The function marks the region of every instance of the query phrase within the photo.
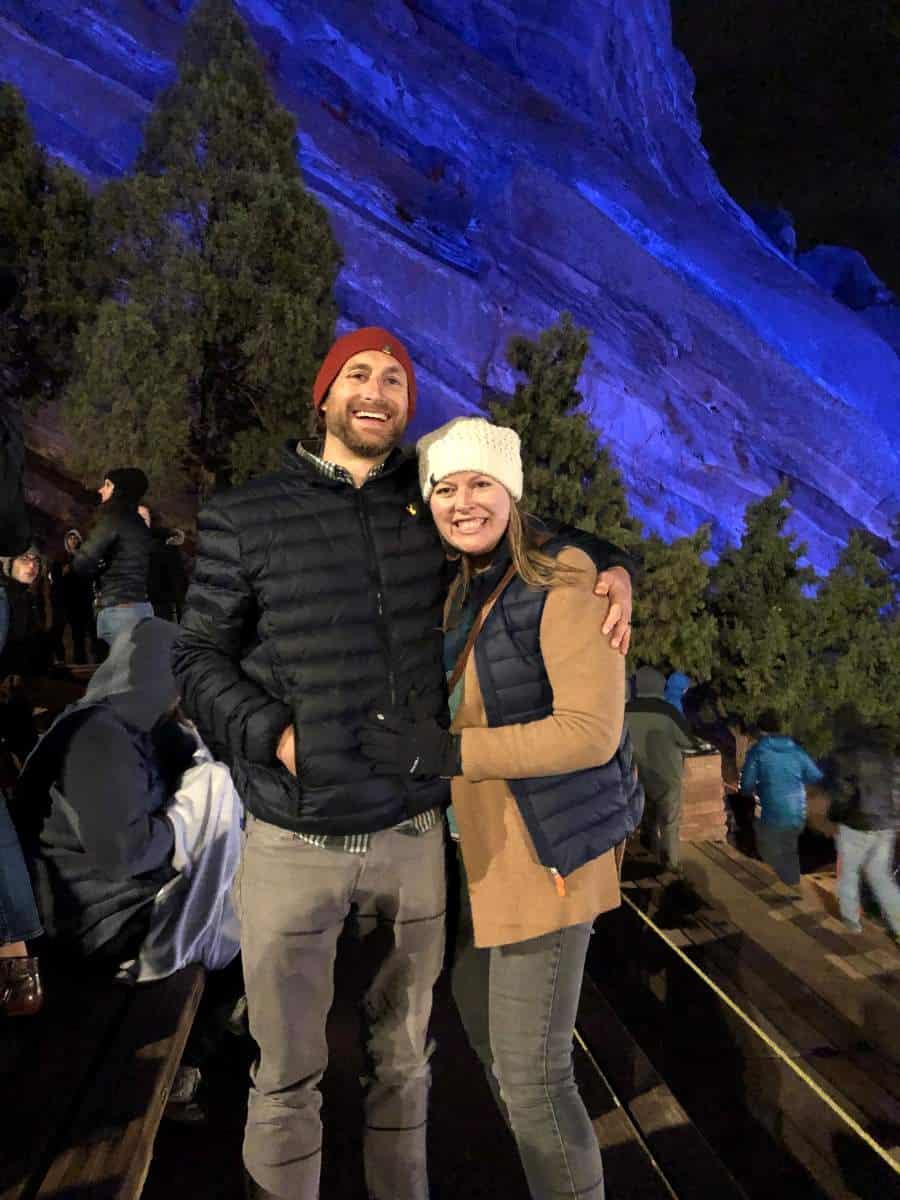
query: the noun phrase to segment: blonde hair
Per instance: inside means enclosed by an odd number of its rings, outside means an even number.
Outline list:
[[[514,501],[511,505],[509,522],[505,536],[516,573],[527,586],[542,590],[548,590],[557,586],[573,584],[579,572],[578,568],[558,562],[556,558],[541,552],[540,546],[551,538],[538,529],[532,517]],[[471,559],[465,553],[456,551],[450,555],[461,560],[461,575],[463,594],[467,593],[473,573]]]

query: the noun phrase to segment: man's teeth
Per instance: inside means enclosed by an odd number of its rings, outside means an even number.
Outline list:
[[[363,410],[355,413],[356,418],[369,418],[381,421],[387,421],[387,414]]]

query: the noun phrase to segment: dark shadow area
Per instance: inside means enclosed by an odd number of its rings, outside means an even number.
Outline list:
[[[764,1046],[734,1017],[727,1013],[715,993],[627,906],[598,920],[588,960],[588,973],[696,1125],[751,1200],[767,1200],[787,1194],[794,1200],[819,1200],[825,1193],[784,1145],[781,1075]],[[689,883],[675,879],[654,900],[653,920],[660,928],[698,934],[699,943],[707,933],[697,918],[705,906]],[[658,1160],[679,1157],[678,1129],[666,1130],[654,1152]],[[681,949],[703,968],[705,947],[688,941]],[[649,907],[649,893],[643,889],[632,889],[628,897],[643,908]],[[646,864],[635,864],[646,879]]]

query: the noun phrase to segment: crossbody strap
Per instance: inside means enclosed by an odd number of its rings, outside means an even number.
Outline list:
[[[494,590],[483,605],[470,630],[464,645],[448,680],[448,693],[452,695],[453,691],[463,674],[475,642],[483,626],[491,607],[515,575],[516,569],[513,563],[508,568]]]

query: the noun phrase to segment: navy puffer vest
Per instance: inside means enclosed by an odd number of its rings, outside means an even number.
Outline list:
[[[642,815],[644,796],[632,759],[631,741],[626,727],[616,755],[605,765],[564,774],[508,781],[541,863],[564,877],[621,842],[637,827]],[[547,591],[530,588],[515,576],[492,608],[475,643],[476,666],[488,722],[491,727],[529,723],[553,714],[553,695],[540,648],[540,627]],[[555,557],[569,542],[556,537],[542,546],[542,552]]]

